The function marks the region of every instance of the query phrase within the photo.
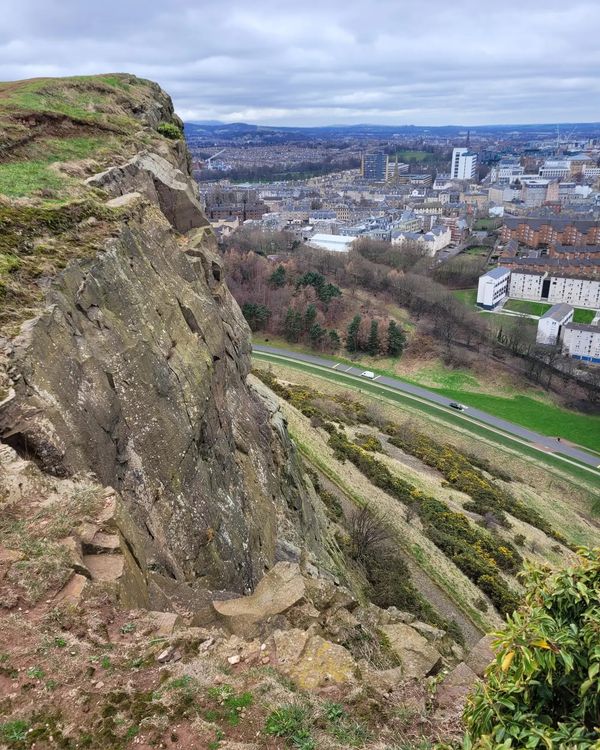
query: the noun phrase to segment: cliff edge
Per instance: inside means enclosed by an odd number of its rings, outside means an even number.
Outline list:
[[[327,558],[320,541],[321,515],[314,490],[302,473],[276,401],[246,382],[250,364],[249,330],[225,283],[213,236],[199,204],[180,122],[167,95],[155,84],[125,74],[0,85],[0,194],[0,323],[2,330],[0,429],[2,440],[44,472],[61,478],[91,472],[102,485],[115,487],[140,531],[148,571],[155,578],[241,592],[251,590],[267,569],[280,559],[300,560],[301,548],[318,559]]]

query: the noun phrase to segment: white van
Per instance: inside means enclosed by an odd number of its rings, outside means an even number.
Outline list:
[[[374,379],[375,377],[375,373],[371,371],[365,371],[361,373],[361,377],[369,378],[370,379]]]

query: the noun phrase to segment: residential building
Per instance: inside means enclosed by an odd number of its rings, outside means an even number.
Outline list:
[[[452,180],[472,180],[476,179],[477,171],[477,154],[473,153],[467,148],[454,148],[452,153],[451,176]]]
[[[409,169],[409,165],[398,161],[398,156],[396,155],[394,159],[388,158],[387,164],[386,177],[387,180],[390,181],[403,175],[408,173]]]
[[[501,305],[507,298],[511,273],[509,269],[502,267],[497,267],[482,275],[479,279],[477,297],[477,305],[488,310],[492,310]]]
[[[512,239],[516,239],[521,243],[533,248],[554,243],[560,243],[564,245],[591,245],[600,244],[600,221],[591,220],[573,219],[569,217],[527,217],[505,216],[503,225],[500,232],[500,241],[505,243]]]
[[[541,271],[525,270],[521,271],[511,270],[510,275],[510,282],[508,292],[509,298],[525,299],[535,301],[546,301],[550,303],[566,303],[578,308],[600,309],[600,280],[554,275]]]
[[[388,156],[382,152],[363,153],[362,160],[361,174],[363,178],[376,181],[385,181],[387,177],[388,163]]]
[[[571,322],[565,325],[562,331],[562,341],[564,353],[576,360],[580,360],[592,364],[600,364],[600,326],[596,325],[576,324]]]
[[[574,313],[574,307],[565,303],[559,303],[554,305],[542,315],[538,323],[536,338],[536,343],[547,345],[555,345],[559,339],[563,327],[572,321]]]

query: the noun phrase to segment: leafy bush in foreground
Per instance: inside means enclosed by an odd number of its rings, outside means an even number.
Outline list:
[[[496,660],[488,670],[485,682],[477,686],[467,705],[464,716],[467,728],[463,750],[508,750],[520,748],[534,748],[590,750],[599,747],[600,707],[600,548],[593,550],[580,550],[579,564],[550,575],[547,568],[530,567],[524,575],[527,590],[523,607],[508,618],[508,623],[498,638]]]

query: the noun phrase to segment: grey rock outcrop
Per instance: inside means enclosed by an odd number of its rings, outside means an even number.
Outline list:
[[[319,561],[327,560],[322,540],[326,538],[326,520],[312,486],[304,476],[290,440],[278,404],[266,388],[246,382],[250,370],[250,331],[225,283],[216,243],[197,199],[195,186],[187,172],[185,146],[166,142],[156,148],[160,153],[143,153],[94,177],[89,184],[113,197],[109,211],[127,209],[122,222],[113,222],[94,257],[72,262],[50,282],[44,310],[4,347],[10,397],[0,406],[0,437],[56,477],[91,471],[105,485],[115,486],[143,539],[145,563],[164,593],[166,579],[193,583],[194,586],[247,594],[286,549],[299,548]],[[154,124],[171,116],[168,96],[147,104],[148,113],[138,112],[140,121]],[[114,207],[114,197],[126,196],[123,206]]]
[[[390,647],[400,660],[404,677],[410,677],[421,678],[437,672],[443,663],[440,653],[421,635],[409,625],[400,623],[382,626],[382,630],[388,639]]]

